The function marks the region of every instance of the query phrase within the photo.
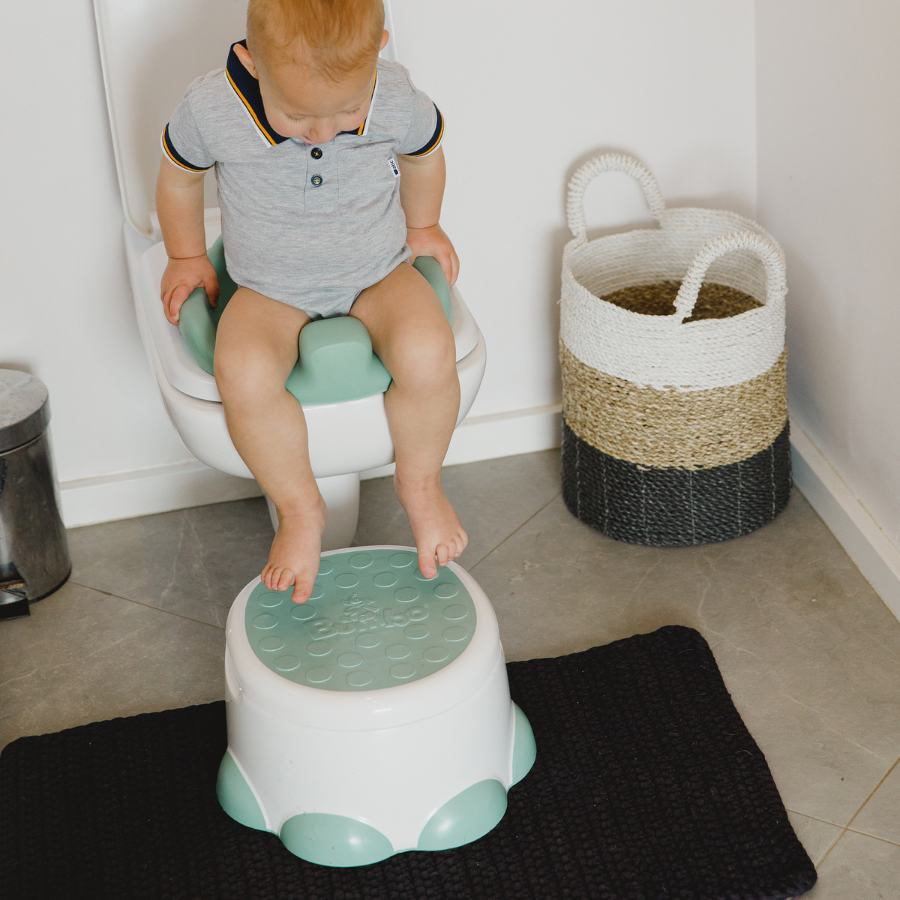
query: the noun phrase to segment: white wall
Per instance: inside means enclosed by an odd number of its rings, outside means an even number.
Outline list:
[[[900,283],[897,276],[900,232],[900,58],[895,47],[900,28],[900,4],[893,0],[790,0],[759,0],[757,7],[758,123],[758,205],[760,221],[782,241],[788,258],[788,322],[790,398],[793,423],[810,439],[809,458],[821,456],[818,483],[809,487],[831,505],[839,494],[847,499],[839,504],[854,511],[869,544],[882,544],[882,558],[895,567],[900,563],[900,421],[896,410],[900,381]],[[900,598],[896,581],[892,588],[857,560],[884,597]],[[824,504],[820,510],[836,534],[840,531]]]
[[[444,223],[462,258],[461,289],[485,333],[490,354],[485,381],[472,413],[467,442],[450,460],[519,452],[555,443],[554,411],[559,401],[556,338],[559,257],[566,234],[562,207],[567,176],[594,150],[612,148],[634,151],[654,169],[670,201],[730,206],[751,216],[755,210],[755,141],[754,16],[751,0],[561,0],[554,4],[467,0],[445,3],[393,0],[400,57],[445,112],[449,176]],[[0,364],[31,370],[49,385],[53,417],[51,432],[67,523],[76,524],[234,496],[253,485],[215,479],[194,463],[168,422],[143,355],[133,317],[120,236],[121,216],[90,5],[86,2],[57,4],[49,17],[41,4],[16,4],[7,12],[6,81],[20,86],[7,94],[7,123],[15,123],[15,138],[2,143],[2,194],[6,211],[0,248],[3,279]],[[589,195],[588,222],[608,225],[642,215],[636,189],[612,177]]]

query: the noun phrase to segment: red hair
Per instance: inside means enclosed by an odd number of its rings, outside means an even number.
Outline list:
[[[380,50],[384,23],[383,0],[249,0],[247,20],[248,49],[256,57],[261,57],[270,66],[287,63],[300,64],[334,81],[371,63]]]

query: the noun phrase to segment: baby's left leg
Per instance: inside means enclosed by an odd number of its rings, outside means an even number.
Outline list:
[[[385,406],[395,450],[397,494],[408,515],[418,551],[419,568],[425,577],[434,577],[437,567],[461,554],[469,540],[441,486],[441,468],[459,411],[459,388],[453,334],[436,294],[421,273],[405,262],[378,283],[360,293],[349,313],[362,321],[371,336],[373,348],[394,379],[385,396]]]

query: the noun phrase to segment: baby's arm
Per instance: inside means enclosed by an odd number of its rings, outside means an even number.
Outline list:
[[[219,286],[215,271],[206,254],[203,203],[203,172],[191,172],[178,168],[163,157],[161,161],[156,190],[157,212],[169,261],[162,278],[161,297],[167,319],[173,324],[178,324],[180,307],[195,288],[203,286],[213,306],[217,302]]]
[[[400,196],[407,222],[407,241],[414,257],[421,255],[431,255],[439,261],[449,284],[455,283],[459,269],[459,260],[451,242],[439,224],[445,181],[445,161],[441,147],[426,156],[400,156],[401,179],[400,184]]]

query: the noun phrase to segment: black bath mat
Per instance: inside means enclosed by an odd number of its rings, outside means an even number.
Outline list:
[[[291,857],[275,836],[238,826],[219,809],[214,792],[216,771],[226,743],[223,702],[114,720],[12,742],[0,757],[0,894],[10,898],[268,898],[491,898],[787,898],[811,889],[817,874],[790,825],[765,760],[734,708],[707,644],[695,630],[669,627],[569,656],[509,664],[512,695],[531,720],[539,749],[535,768],[510,794],[507,815],[493,832],[475,843],[453,851],[405,853],[362,869],[326,869]]]

